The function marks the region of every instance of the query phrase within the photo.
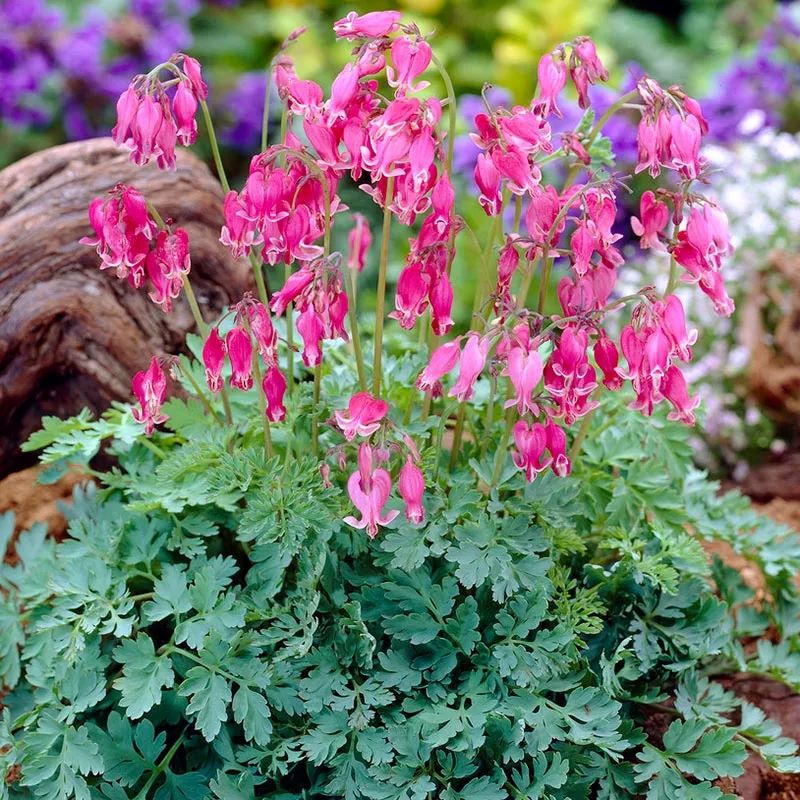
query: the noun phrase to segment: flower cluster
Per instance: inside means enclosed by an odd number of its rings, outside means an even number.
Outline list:
[[[560,117],[561,93],[571,78],[583,108],[591,102],[589,87],[608,76],[592,41],[582,36],[542,57],[537,94],[528,105],[497,109],[489,103],[475,117],[477,155],[474,177],[489,226],[484,269],[497,275],[488,289],[479,282],[470,329],[450,341],[436,341],[453,327],[451,270],[463,227],[452,179],[455,98],[450,91],[446,126],[439,97],[419,98],[427,68],[438,65],[427,40],[415,25],[402,25],[398,11],[350,14],[335,24],[336,35],[353,43],[353,58],[334,79],[328,98],[319,84],[299,78],[283,47],[270,68],[287,117],[286,137],[253,157],[244,187],[227,192],[220,240],[237,258],[250,257],[259,294],[231,307],[235,322],[224,338],[216,326],[204,337],[203,358],[208,390],[222,395],[229,424],[232,420],[222,377],[226,357],[231,367],[230,388],[246,391],[262,381],[266,450],[273,452],[269,425],[285,420],[284,392],[295,379],[292,356],[295,325],[303,343],[302,360],[314,375],[311,447],[318,456],[324,339],[350,341],[359,384],[348,405],[329,420],[328,439],[341,433],[344,443],[330,445],[320,467],[324,482],[330,481],[329,457],[345,473],[350,454],[357,464],[346,485],[359,515],[345,520],[373,536],[398,515],[390,504],[394,471],[409,522],[423,522],[425,479],[409,423],[440,413],[442,432],[450,416],[445,395],[458,403],[451,447],[451,469],[459,462],[467,403],[475,401],[477,384],[488,374],[489,401],[482,425],[471,429],[497,445],[492,483],[497,481],[513,438],[512,460],[529,481],[545,469],[567,476],[601,391],[631,387],[634,408],[648,415],[664,400],[672,406],[671,416],[691,424],[698,399],[690,395],[681,367],[689,361],[697,333],[688,329],[681,300],[674,294],[680,283],[697,284],[723,316],[733,310],[721,277],[722,261],[731,249],[724,212],[692,187],[707,171],[699,146],[708,127],[698,103],[677,87],[666,89],[644,75],[606,113],[632,105],[639,110],[636,170],[656,176],[666,169],[675,176],[669,188],[645,192],[632,228],[643,250],[662,254],[665,289],[647,285],[621,297],[616,278],[624,259],[614,227],[618,208],[617,179],[594,167],[593,144],[600,130],[580,127],[554,142],[552,123]],[[194,112],[207,93],[197,63],[181,54],[134,81],[119,101],[115,138],[131,147],[138,164],[154,156],[163,167],[174,164],[174,143],[195,141]],[[373,240],[369,224],[357,214],[349,231],[347,260],[330,250],[331,230],[347,210],[338,191],[343,178],[351,179],[381,208],[383,216],[370,393],[357,324],[356,284]],[[431,353],[402,416],[395,413],[381,384],[384,316],[410,331],[420,319],[430,323]],[[149,238],[170,237],[149,222],[142,199],[131,213],[119,199],[111,211],[93,204],[92,222],[103,220],[94,243],[107,265],[133,270]],[[391,224],[418,225],[397,282],[394,311],[384,314]],[[140,380],[141,418],[151,431],[164,395],[158,382]],[[284,286],[267,296],[262,268],[282,263],[286,271]],[[543,163],[558,158],[567,177],[560,188],[545,181]],[[286,371],[281,366],[281,345],[270,314],[287,317]],[[133,243],[119,246],[107,232],[123,217]],[[632,305],[628,325],[607,325],[607,318]],[[504,398],[505,418],[494,421],[494,397]],[[158,264],[177,264],[178,241]],[[538,279],[538,303],[530,307],[527,294]],[[162,85],[156,76],[166,68],[176,77]],[[554,269],[560,272],[554,294],[550,285]],[[170,108],[167,91],[177,87]],[[557,298],[560,309],[545,309]]]
[[[112,132],[113,141],[130,149],[132,161],[141,167],[155,157],[161,169],[176,169],[175,147],[178,142],[185,146],[193,144],[197,137],[197,125],[195,117],[199,103],[206,100],[208,92],[197,60],[182,54],[178,54],[146,75],[135,77],[117,103],[117,123]],[[163,68],[169,70],[175,77],[165,84],[157,77]],[[174,94],[171,99],[167,90],[176,83]]]
[[[148,278],[151,285],[150,298],[166,312],[171,311],[172,301],[180,295],[185,277],[189,274],[191,266],[188,235],[183,228],[172,228],[167,224],[159,229],[149,210],[144,196],[133,187],[119,184],[109,192],[108,198],[99,197],[94,199],[89,208],[89,217],[96,236],[81,238],[81,243],[94,247],[101,258],[101,269],[114,268],[118,277],[126,280],[133,288],[141,288]]]
[[[128,76],[157,61],[166,54],[189,47],[192,41],[190,22],[201,9],[200,0],[124,0],[107,9],[96,3],[73,5],[68,15],[63,12],[64,4],[46,0],[2,0],[0,9],[0,120],[13,126],[45,126],[62,125],[68,139],[80,139],[105,134],[107,130],[107,107],[124,89]]]
[[[366,440],[359,444],[357,454],[357,468],[350,476],[347,483],[348,492],[353,503],[361,515],[360,520],[348,515],[343,521],[359,529],[365,529],[371,538],[378,534],[378,526],[390,523],[398,514],[398,510],[383,511],[391,493],[392,481],[390,473],[382,464],[388,465],[393,451],[400,451],[404,460],[398,474],[398,490],[405,504],[405,517],[414,524],[421,524],[426,517],[422,503],[425,487],[424,475],[418,465],[419,453],[411,438],[401,437],[400,441],[391,442],[388,437],[397,430],[387,418],[389,404],[365,391],[352,395],[346,410],[336,410],[333,419],[348,443],[359,437],[374,440],[375,445]],[[347,461],[342,447],[335,449],[343,466]]]
[[[230,386],[245,391],[253,387],[254,372],[260,373],[260,368],[255,358],[256,352],[263,361],[266,371],[260,384],[265,400],[265,415],[270,422],[281,422],[286,416],[284,401],[287,383],[279,366],[277,353],[278,337],[266,307],[248,295],[241,302],[232,308],[234,324],[223,339],[217,326],[211,329],[203,345],[202,356],[208,388],[215,395],[223,390],[222,373],[227,356],[230,367]]]

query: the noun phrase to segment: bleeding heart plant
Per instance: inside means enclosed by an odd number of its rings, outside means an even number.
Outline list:
[[[249,390],[254,371],[262,384],[266,451],[274,452],[270,426],[284,421],[283,398],[303,376],[293,369],[294,329],[302,341],[302,362],[313,373],[315,406],[331,407],[321,392],[325,340],[351,341],[353,390],[348,426],[341,408],[332,410],[350,448],[349,461],[364,442],[383,448],[398,442],[387,476],[414,458],[403,443],[417,422],[452,416],[446,397],[457,399],[449,468],[457,468],[469,402],[482,375],[491,376],[488,409],[478,434],[497,446],[489,487],[496,485],[506,463],[506,446],[513,436],[515,461],[531,481],[548,464],[560,475],[568,474],[601,391],[597,367],[607,390],[618,391],[628,382],[637,394],[633,406],[649,416],[663,399],[673,407],[672,416],[692,425],[698,400],[690,395],[679,366],[691,358],[681,301],[675,292],[681,282],[697,284],[722,315],[733,311],[720,272],[730,248],[724,212],[694,190],[706,167],[699,148],[707,126],[698,104],[675,86],[667,89],[645,76],[590,129],[580,128],[555,144],[548,121],[570,76],[584,108],[589,106],[587,86],[608,77],[592,41],[582,36],[541,58],[539,91],[527,106],[487,109],[476,116],[473,140],[480,150],[475,171],[480,203],[489,218],[481,273],[492,280],[478,280],[469,331],[442,343],[453,325],[452,263],[466,231],[452,174],[455,99],[422,94],[430,84],[420,78],[433,65],[449,88],[448,76],[416,25],[403,25],[394,11],[347,17],[335,26],[337,35],[355,42],[352,59],[332,82],[329,96],[314,82],[298,78],[284,48],[269,73],[284,104],[284,138],[254,156],[241,191],[230,190],[209,128],[226,197],[220,240],[236,258],[250,258],[259,298],[245,298],[232,312],[237,322],[224,339],[202,319],[192,293],[185,231],[171,232],[133,187],[116,187],[108,200],[96,199],[89,210],[99,255],[138,288],[150,277],[153,297],[168,312],[182,282],[205,340],[204,357],[209,392],[227,394],[219,378],[225,355],[231,363],[230,389]],[[195,111],[205,107],[207,91],[197,62],[181,54],[134,80],[119,100],[115,140],[128,146],[137,164],[156,158],[161,168],[175,168],[174,141],[190,144],[196,140]],[[675,173],[669,187],[643,193],[640,216],[631,222],[642,248],[664,251],[664,273],[633,295],[615,294],[616,274],[625,265],[614,226],[621,178],[594,164],[592,149],[610,115],[624,107],[640,111],[638,171]],[[419,376],[420,393],[404,410],[402,424],[389,416],[382,367],[385,315],[408,331],[427,324],[431,361]],[[357,303],[357,277],[371,256],[372,232],[363,214],[350,215],[338,191],[348,177],[375,201],[383,215],[371,365],[365,363]],[[390,265],[404,256],[391,252],[391,226],[413,227],[396,285],[394,312],[384,314]],[[332,231],[337,224],[349,227],[347,258],[330,250]],[[268,295],[263,268],[284,264],[284,287]],[[542,169],[559,161],[566,176],[560,188],[545,182]],[[139,414],[150,430],[161,413],[150,398]],[[556,285],[561,310],[547,310],[554,268],[563,273]],[[494,441],[496,398],[506,407],[499,444]],[[568,438],[565,428],[573,434],[569,458],[547,444]],[[447,392],[440,382],[457,364],[459,376]],[[363,408],[385,410],[374,422],[362,423]],[[271,314],[285,319],[285,338],[278,338]],[[319,422],[312,419],[312,447],[319,456]],[[351,495],[358,508],[365,489],[363,481]],[[533,306],[528,301],[534,281],[539,283]],[[617,318],[628,309],[630,322],[623,326]],[[628,365],[619,366],[619,349]]]
[[[346,15],[334,29],[354,50],[328,91],[296,75],[284,45],[270,66],[262,143],[239,190],[229,188],[215,140],[199,63],[181,53],[133,81],[120,100],[115,138],[138,164],[176,165],[175,145],[194,143],[201,111],[224,192],[220,246],[251,263],[255,287],[214,321],[205,319],[191,286],[190,241],[132,186],[115,186],[88,209],[100,262],[167,311],[186,297],[199,333],[186,339],[193,357],[156,354],[132,382],[137,405],[61,421],[49,418],[27,447],[43,450],[49,479],[77,460],[102,486],[77,493],[68,536],[56,546],[37,527],[18,538],[13,559],[0,565],[0,685],[8,687],[0,720],[0,800],[30,790],[39,798],[347,800],[614,800],[725,799],[715,780],[740,775],[749,749],[777,770],[798,770],[796,747],[764,713],[714,680],[719,674],[750,671],[800,689],[799,540],[693,470],[687,438],[697,405],[682,371],[698,342],[676,290],[696,285],[721,315],[733,310],[720,273],[730,246],[724,213],[696,191],[707,175],[700,144],[708,126],[696,101],[645,76],[595,121],[587,87],[608,77],[592,41],[581,36],[542,57],[537,95],[525,106],[487,107],[474,119],[474,188],[452,173],[457,105],[448,74],[419,28],[388,11]],[[621,295],[616,277],[638,248],[623,248],[615,221],[624,177],[614,174],[603,125],[622,108],[640,113],[638,170],[668,179],[644,193],[631,231],[662,269],[646,287]],[[738,573],[717,559],[711,566],[700,540],[723,541],[760,570],[765,588],[757,597]],[[586,114],[577,129],[555,140],[549,127],[570,81]],[[270,83],[282,99],[282,139],[268,143]],[[375,202],[374,213],[351,213],[344,202],[360,190]],[[104,443],[115,467],[103,474],[91,460]],[[14,520],[0,516],[0,545],[10,540]],[[430,91],[436,71],[448,96]],[[373,303],[366,286],[378,274]]]

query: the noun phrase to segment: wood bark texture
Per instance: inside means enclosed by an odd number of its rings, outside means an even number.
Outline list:
[[[153,165],[141,168],[131,163],[127,153],[106,138],[68,144],[44,150],[0,171],[0,435],[0,477],[29,464],[33,457],[19,453],[19,444],[38,428],[42,415],[72,415],[86,406],[99,413],[113,400],[129,399],[132,373],[145,367],[152,355],[180,352],[186,333],[195,327],[186,299],[179,297],[171,314],[165,314],[148,298],[146,289],[134,290],[111,270],[101,271],[95,249],[77,243],[81,237],[92,234],[86,211],[91,200],[121,182],[137,187],[163,216],[188,230],[192,262],[191,281],[208,320],[252,287],[248,264],[234,260],[218,240],[222,219],[223,190],[204,163],[187,152],[179,152],[176,172],[162,172]]]

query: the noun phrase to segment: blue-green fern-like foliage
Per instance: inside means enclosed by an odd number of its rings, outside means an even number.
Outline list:
[[[739,775],[749,750],[784,772],[800,769],[796,747],[762,711],[725,690],[714,676],[737,671],[765,673],[800,691],[800,607],[792,576],[800,569],[800,542],[792,532],[759,516],[738,494],[719,495],[717,486],[693,469],[685,430],[661,419],[645,419],[612,398],[596,416],[571,478],[543,474],[530,485],[509,465],[491,492],[474,477],[492,470],[468,441],[472,466],[450,474],[435,446],[425,451],[427,524],[417,529],[400,518],[372,541],[341,522],[349,503],[340,486],[326,489],[301,439],[288,463],[264,456],[254,404],[237,407],[237,430],[205,424],[196,401],[170,401],[168,428],[145,443],[122,405],[93,421],[87,413],[67,421],[49,420],[29,446],[43,449],[50,480],[70,461],[88,461],[103,444],[118,465],[74,493],[67,537],[56,544],[39,525],[15,537],[13,516],[0,517],[0,551],[8,550],[0,571],[0,778],[0,798],[143,800],[247,799],[444,800],[621,800],[629,798],[708,800],[724,797],[716,778]],[[722,540],[761,569],[768,597],[756,599],[735,570],[706,556],[702,542]],[[298,421],[312,413],[309,388],[301,384],[294,411]],[[656,711],[666,720],[663,731],[648,737],[643,724]],[[397,384],[411,367],[392,364]]]

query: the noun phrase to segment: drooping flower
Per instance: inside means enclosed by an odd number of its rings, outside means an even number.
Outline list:
[[[538,405],[531,400],[532,394],[541,379],[543,371],[541,356],[536,349],[530,349],[520,346],[515,346],[510,349],[504,374],[508,376],[514,388],[516,396],[505,402],[505,408],[516,406],[520,416],[530,410],[535,416],[539,413]]]
[[[226,337],[226,346],[232,370],[230,381],[231,385],[245,391],[250,389],[253,384],[253,347],[250,335],[243,327],[237,326],[230,330]]]
[[[226,352],[225,342],[220,335],[217,328],[213,327],[209,332],[209,334],[204,343],[202,353],[202,358],[205,370],[206,381],[209,388],[213,393],[218,393],[222,387],[222,380],[221,375],[224,363]]]
[[[547,447],[552,457],[551,467],[554,474],[560,477],[565,477],[571,473],[572,465],[567,453],[567,439],[564,430],[550,418],[545,425],[546,431]]]
[[[552,459],[544,454],[547,447],[547,432],[544,426],[539,423],[530,424],[522,418],[514,425],[512,430],[516,449],[512,454],[512,458],[517,467],[523,470],[528,481],[533,481],[538,473],[550,466]]]
[[[483,370],[488,353],[489,340],[474,332],[470,332],[467,336],[467,341],[461,354],[459,375],[456,383],[450,391],[449,396],[457,398],[459,402],[464,402],[472,396],[475,382]]]
[[[603,373],[603,384],[610,390],[615,391],[621,388],[623,381],[618,369],[619,355],[618,350],[615,344],[608,336],[605,331],[601,331],[594,345],[594,357],[597,365]]]
[[[399,510],[392,510],[384,514],[383,509],[391,493],[392,483],[389,473],[384,469],[376,466],[372,448],[365,442],[359,446],[359,468],[351,474],[348,483],[348,493],[353,504],[361,515],[361,520],[351,515],[344,517],[344,522],[358,529],[366,529],[369,537],[373,538],[377,535],[379,526],[384,526],[392,522],[399,514]]]
[[[101,259],[101,269],[115,268],[118,278],[127,278],[130,284],[136,288],[141,287],[145,280],[145,260],[150,249],[150,243],[158,229],[155,220],[150,216],[145,199],[139,191],[123,184],[118,184],[109,193],[109,198],[98,197],[94,199],[87,210],[95,236],[81,238],[79,243],[94,246]]]
[[[425,486],[424,475],[420,469],[409,456],[400,471],[398,479],[398,490],[406,505],[405,512],[406,518],[413,524],[421,524],[425,518],[425,511],[422,502]]]
[[[160,410],[165,398],[167,385],[166,376],[161,367],[157,358],[153,357],[147,370],[138,372],[134,376],[132,380],[132,390],[141,408],[132,408],[132,414],[135,420],[144,425],[144,431],[147,436],[151,435],[155,426],[166,421],[169,417]]]
[[[436,336],[445,336],[455,322],[451,316],[454,294],[452,284],[446,270],[438,271],[429,289],[429,297],[431,308],[431,322],[433,331]]]
[[[360,273],[364,268],[366,260],[366,256],[371,246],[373,238],[368,221],[362,214],[357,213],[353,215],[354,225],[349,234],[348,239],[348,252],[347,267]]]
[[[669,222],[670,214],[666,204],[655,199],[655,195],[652,191],[648,190],[642,194],[640,204],[640,217],[631,216],[631,227],[634,233],[640,237],[640,245],[642,249],[666,250],[665,246],[661,241],[659,237]]]
[[[360,15],[356,11],[351,11],[343,18],[335,22],[333,28],[337,37],[349,39],[358,38],[369,38],[386,36],[396,29],[401,16],[400,11],[378,11],[370,12]]]
[[[556,346],[544,370],[545,385],[558,404],[556,416],[563,417],[566,424],[570,425],[577,419],[583,416],[599,404],[590,398],[597,385],[596,374],[587,357],[588,337],[585,331],[567,327],[562,333]]]
[[[561,118],[562,114],[558,107],[557,100],[559,95],[565,86],[567,78],[567,64],[562,58],[554,58],[552,53],[546,53],[539,61],[537,70],[538,82],[538,92],[537,101],[543,104],[543,112],[546,116],[551,113]]]
[[[388,403],[382,399],[376,398],[367,392],[360,392],[353,395],[349,402],[347,410],[335,410],[334,415],[337,424],[348,441],[352,441],[357,436],[367,437],[378,430],[389,409]]]
[[[444,375],[452,370],[459,361],[460,353],[459,339],[455,339],[436,348],[433,352],[428,364],[418,377],[416,385],[421,391],[431,391]]]
[[[673,364],[667,369],[661,388],[663,395],[672,405],[674,409],[668,415],[669,419],[680,421],[688,425],[692,425],[696,422],[694,411],[700,403],[699,395],[690,398],[685,378],[678,367]]]
[[[276,364],[272,364],[267,370],[262,381],[262,390],[266,399],[266,404],[265,413],[270,422],[279,422],[284,420],[286,415],[286,410],[284,404],[284,397],[287,385],[285,377],[280,369]]]

